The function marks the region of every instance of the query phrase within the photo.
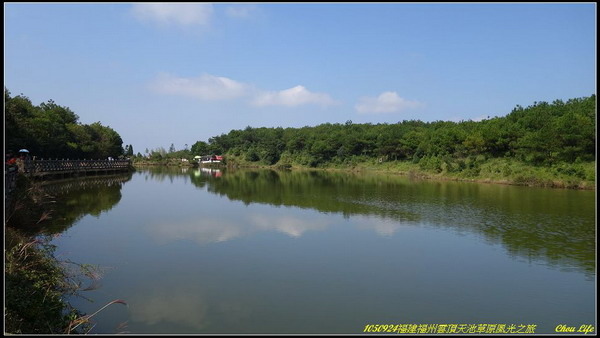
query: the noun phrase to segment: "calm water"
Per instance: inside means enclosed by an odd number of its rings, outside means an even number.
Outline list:
[[[208,171],[158,168],[138,171],[128,176],[47,185],[47,189],[59,197],[57,216],[48,231],[58,235],[54,240],[59,258],[101,266],[103,275],[95,289],[81,293],[94,302],[77,297],[72,303],[89,315],[113,299],[124,299],[129,306],[114,304],[95,316],[95,333],[362,333],[366,324],[492,324],[537,325],[535,333],[553,333],[557,325],[595,324],[595,192],[450,182],[412,181],[406,177],[305,171],[279,172],[266,170],[244,171]]]

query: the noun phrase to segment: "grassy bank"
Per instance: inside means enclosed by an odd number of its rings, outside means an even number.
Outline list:
[[[81,315],[64,300],[64,295],[73,293],[73,287],[69,282],[70,278],[67,272],[53,256],[54,247],[49,244],[48,238],[36,238],[27,236],[12,228],[8,227],[5,231],[5,332],[15,334],[53,334],[76,333],[68,330],[70,323]]]
[[[5,224],[5,249],[4,253],[5,273],[5,334],[55,334],[86,333],[93,326],[88,323],[92,315],[84,315],[70,305],[67,299],[72,296],[81,296],[80,292],[84,284],[94,285],[93,281],[99,278],[98,268],[87,264],[80,264],[68,261],[60,261],[54,256],[55,246],[51,244],[52,236],[40,234],[40,230],[48,220],[54,217],[60,217],[52,207],[54,198],[43,191],[38,183],[34,183],[21,174],[17,181],[17,187],[13,193],[11,205],[7,206]]]
[[[52,201],[50,196],[46,195],[40,187],[29,180],[24,175],[19,175],[16,188],[12,194],[12,203],[7,207],[5,223],[5,250],[4,254],[5,264],[5,332],[13,334],[55,334],[68,333],[69,323],[80,315],[77,311],[70,306],[64,299],[74,291],[67,269],[58,262],[53,255],[54,249],[48,236],[39,236],[35,234],[40,225],[51,213],[50,205]]]
[[[358,166],[370,170],[379,170],[404,174],[416,175],[423,178],[493,183],[527,186],[578,189],[595,189],[595,163],[562,164],[553,166],[534,166],[510,159],[492,159],[482,161],[469,167],[469,163],[466,164],[466,168],[461,168],[461,163],[451,162],[438,162],[434,160],[435,164],[429,167],[409,162],[387,163],[383,164],[375,163],[365,163]]]
[[[380,162],[375,159],[364,157],[356,157],[343,161],[333,161],[312,169],[362,171],[374,171],[404,175],[428,179],[451,180],[515,185],[575,189],[595,189],[595,162],[562,163],[549,166],[536,166],[512,159],[506,158],[487,158],[480,156],[463,159],[454,159],[434,157],[425,157],[416,163],[411,161],[390,161]],[[227,156],[228,166],[239,167],[260,167],[278,169],[307,169],[311,167],[290,161],[284,157],[276,165],[268,165],[257,162],[250,162],[241,157]]]

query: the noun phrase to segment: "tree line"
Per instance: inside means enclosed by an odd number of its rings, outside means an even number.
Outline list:
[[[121,136],[113,129],[98,122],[90,124],[83,124],[78,121],[79,117],[67,107],[61,106],[50,100],[35,106],[30,99],[22,94],[12,97],[9,90],[5,87],[5,151],[15,153],[24,148],[29,150],[33,154],[39,157],[50,158],[92,159],[112,157],[118,157],[133,152],[132,145],[127,146],[127,153],[122,148],[123,142]]]
[[[551,103],[537,102],[526,108],[517,105],[508,115],[479,121],[465,121],[457,122],[445,121],[425,122],[417,120],[404,121],[393,124],[356,124],[349,121],[343,124],[327,123],[312,127],[294,128],[254,128],[249,126],[242,130],[232,130],[228,133],[210,138],[208,142],[198,141],[191,148],[192,154],[227,154],[242,158],[247,161],[272,165],[291,163],[314,167],[330,164],[347,164],[366,159],[376,159],[380,162],[391,161],[411,161],[426,169],[441,171],[451,167],[458,171],[467,169],[476,159],[501,158],[510,158],[534,165],[552,165],[564,162],[587,162],[595,160],[596,96],[592,95],[584,98],[575,98],[567,101],[557,100]]]

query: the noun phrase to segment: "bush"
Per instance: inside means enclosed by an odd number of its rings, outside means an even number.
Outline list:
[[[246,160],[251,162],[255,162],[260,160],[260,158],[258,154],[254,149],[250,149],[246,154],[245,158]]]
[[[5,332],[20,334],[57,334],[66,333],[70,322],[80,314],[62,299],[64,295],[74,292],[73,287],[68,283],[69,277],[66,271],[53,256],[54,246],[50,245],[47,239],[24,237],[11,228],[7,228],[6,235],[7,248],[5,255]]]

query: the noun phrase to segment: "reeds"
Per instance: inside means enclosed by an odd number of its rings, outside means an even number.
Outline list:
[[[85,315],[78,318],[72,320],[69,324],[65,332],[66,334],[70,334],[78,327],[84,324],[90,323],[90,319],[105,309],[109,306],[113,304],[122,304],[126,306],[128,305],[124,300],[117,299],[108,303],[90,315]],[[95,324],[87,330],[86,334],[90,332],[95,326]]]

